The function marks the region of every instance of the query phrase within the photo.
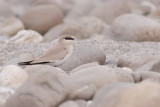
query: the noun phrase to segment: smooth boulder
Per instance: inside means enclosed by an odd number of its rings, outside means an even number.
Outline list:
[[[60,9],[55,6],[51,5],[39,5],[41,6],[36,6],[29,9],[21,16],[21,19],[24,24],[27,30],[28,29],[34,30],[42,34],[46,33],[49,29],[61,23],[63,19],[63,13]]]
[[[61,72],[56,68],[48,66],[43,66],[39,67],[38,71],[37,71],[29,77],[28,81],[27,81],[19,88],[17,90],[15,94],[9,98],[5,107],[26,107],[32,107],[30,106],[39,107],[49,107],[53,106],[54,107],[66,99],[68,92],[67,87],[66,89],[65,84],[67,84],[67,82],[64,77],[65,77],[65,74]]]
[[[92,16],[93,17],[89,16],[85,16],[87,17],[81,17],[71,21],[65,21],[65,22],[50,29],[44,36],[44,42],[52,41],[53,40],[61,36],[62,35],[72,35],[76,37],[78,39],[86,39],[92,37],[94,35],[98,34],[102,34],[107,25],[104,22],[97,18]]]
[[[149,81],[145,81],[137,84],[119,84],[119,87],[117,84],[113,84],[113,85],[108,87],[108,86],[104,88],[97,93],[93,99],[93,102],[91,106],[88,107],[107,107],[105,106],[112,107],[147,107],[145,106],[152,107],[159,107],[160,103],[160,98],[159,94],[160,84],[155,82]]]
[[[97,62],[102,65],[105,64],[106,57],[104,52],[100,48],[95,45],[88,45],[78,44],[80,45],[75,45],[74,49],[72,54],[69,59],[65,61],[62,65],[58,66],[60,68],[66,71],[69,71],[83,64],[85,64],[93,62]]]
[[[155,20],[150,18],[135,14],[125,14],[123,15],[122,15],[116,18],[113,23],[111,27],[111,31],[112,33],[113,39],[117,40],[126,41],[138,41],[136,42],[145,41],[160,41],[160,33],[159,28],[160,30],[160,24]]]
[[[4,67],[0,73],[0,85],[5,86],[10,86],[24,83],[28,78],[28,76],[26,72],[21,68],[19,66],[13,65],[8,65]]]
[[[106,66],[100,65],[96,65],[98,66],[93,66],[79,70],[79,71],[71,73],[70,76],[71,81],[73,81],[78,84],[72,84],[74,85],[78,85],[79,88],[81,86],[93,84],[97,90],[98,89],[99,89],[106,85],[119,82],[129,82],[133,83],[134,81],[133,77],[132,76],[130,71],[126,71],[121,68],[113,68]],[[80,77],[82,78],[79,78]],[[80,79],[77,79],[78,78]]]

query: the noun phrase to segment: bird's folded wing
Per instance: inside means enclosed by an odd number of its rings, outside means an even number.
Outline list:
[[[50,50],[48,51],[40,57],[36,59],[32,62],[30,63],[35,63],[48,62],[54,62],[58,60],[62,60],[68,53],[68,51],[67,50],[62,48],[63,49],[58,49],[54,48],[54,50]]]

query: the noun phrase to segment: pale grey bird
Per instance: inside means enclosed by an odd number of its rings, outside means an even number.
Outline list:
[[[17,63],[20,65],[33,65],[38,64],[53,63],[50,65],[57,66],[58,66],[64,63],[66,59],[67,60],[70,57],[73,51],[73,41],[76,39],[73,37],[68,35],[64,35],[66,36],[63,36],[59,39],[57,44],[52,47],[41,56],[37,58],[32,61],[23,62]]]

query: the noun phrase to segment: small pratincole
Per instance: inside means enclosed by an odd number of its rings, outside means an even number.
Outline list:
[[[41,64],[45,64],[49,63],[47,64],[53,63],[50,65],[57,66],[58,66],[64,63],[71,55],[73,51],[73,43],[75,39],[74,37],[68,35],[64,35],[66,36],[63,36],[59,39],[57,44],[52,47],[41,56],[40,57],[33,60],[34,61],[20,62],[17,64],[22,65],[30,65]]]

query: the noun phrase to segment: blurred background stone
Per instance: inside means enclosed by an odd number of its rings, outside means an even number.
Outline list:
[[[42,41],[43,39],[42,35],[35,31],[31,30],[20,30],[18,33],[8,40],[8,43],[38,43]]]
[[[144,65],[153,61],[159,57],[157,56],[149,56],[145,55],[147,56],[143,55],[145,56],[131,56],[133,57],[128,56],[124,56],[119,58],[117,62],[117,66],[120,67],[128,67],[134,70],[137,70],[142,68],[140,67],[146,66]],[[142,69],[144,70],[147,71],[147,67],[146,69]]]
[[[49,29],[56,25],[61,23],[63,19],[63,13],[60,9],[55,6],[51,5],[42,5],[34,7],[33,7],[27,10],[21,17],[21,19],[24,24],[26,28],[27,29],[31,29],[36,31],[42,34],[46,33]]]
[[[131,10],[127,3],[127,0],[118,0],[120,1],[114,0],[108,0],[98,5],[97,3],[96,7],[92,10],[94,11],[91,11],[90,15],[95,16],[101,19],[105,22],[109,24],[111,24],[114,20],[114,19],[123,14],[130,13],[131,11]]]
[[[10,6],[11,4],[12,11],[13,11],[15,16],[19,18],[19,17],[23,16],[21,15],[25,13],[24,12],[33,7],[41,5],[52,5],[57,7],[61,9],[61,7],[54,1],[56,0],[26,0],[28,1],[24,0],[5,0]]]
[[[160,41],[160,35],[159,37],[160,32],[159,31],[160,25],[157,21],[150,18],[149,18],[142,16],[134,14],[127,14],[125,15],[124,15],[117,17],[113,23],[113,25],[111,27],[111,32],[113,33],[113,37],[115,40],[119,40],[134,41],[140,42],[141,41]]]
[[[47,32],[44,36],[44,41],[47,42],[48,42],[60,37],[62,35],[66,35],[66,34],[75,36],[78,39],[86,39],[92,37],[94,35],[98,34],[102,34],[103,32],[103,31],[107,25],[106,25],[99,19],[95,17],[83,17],[79,18],[75,19],[77,20],[69,21],[65,21],[64,23],[52,28],[52,29]]]
[[[22,22],[20,22],[22,21],[16,18],[13,17],[5,20],[0,28],[0,32],[1,32],[7,35],[8,36],[13,36],[14,35],[19,31],[24,29],[24,26]]]
[[[8,4],[5,0],[1,0],[0,3],[0,17],[2,17],[4,19],[9,18],[14,16],[13,9],[12,11],[11,5]]]

